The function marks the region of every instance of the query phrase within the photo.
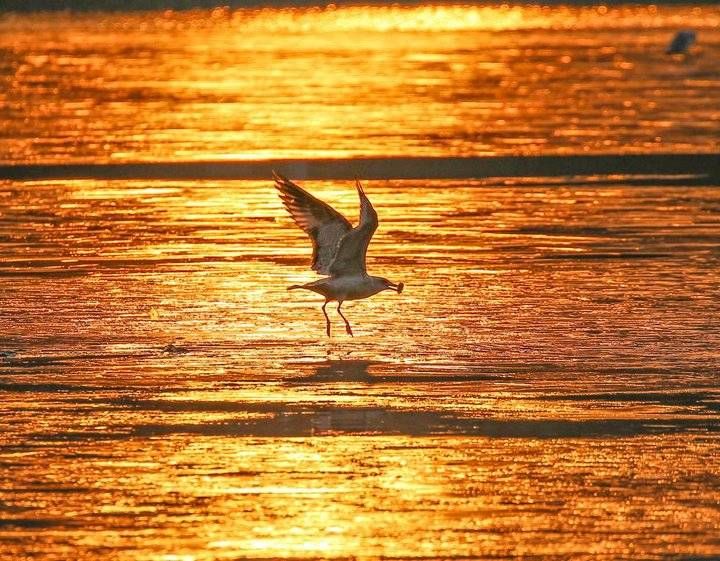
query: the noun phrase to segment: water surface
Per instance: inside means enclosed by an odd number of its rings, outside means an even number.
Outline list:
[[[1,162],[166,161],[409,155],[452,156],[590,153],[712,152],[718,149],[720,81],[716,62],[720,57],[720,7],[660,6],[603,7],[356,7],[337,9],[259,10],[80,14],[0,15],[0,155]],[[679,28],[695,29],[699,46],[690,57],[672,58],[663,53]]]
[[[77,164],[79,173],[117,173],[91,179],[0,180],[0,559],[216,561],[232,559],[703,559],[720,555],[718,327],[720,203],[716,170],[647,169],[663,155],[717,152],[720,40],[718,7],[444,7],[327,9],[0,16],[0,161],[39,176],[37,164]],[[357,337],[350,339],[333,311],[333,337],[326,338],[319,299],[284,287],[311,279],[309,242],[288,217],[268,180],[178,179],[180,168],[201,178],[206,161],[299,159],[289,171],[323,169],[317,158],[376,157],[376,174],[365,186],[382,220],[369,254],[369,271],[407,284],[404,294],[385,293],[344,307]],[[514,179],[437,179],[456,156],[508,155]],[[527,177],[526,155],[604,155],[604,174],[583,177],[571,164],[556,177]],[[344,181],[303,181],[305,186],[355,219],[357,201],[348,169]],[[382,163],[389,157],[434,156],[435,179],[396,180],[399,171]],[[679,27],[698,31],[699,46],[689,57],[667,58],[663,50]],[[656,155],[626,172],[611,167],[617,154]],[[172,172],[143,180],[140,161]]]
[[[12,559],[116,559],[359,558],[569,557],[583,559],[659,559],[720,554],[717,464],[720,397],[717,382],[720,197],[712,188],[625,184],[622,178],[578,178],[574,180],[374,181],[365,185],[382,218],[370,252],[370,271],[407,283],[403,295],[388,293],[343,307],[357,334],[349,339],[334,313],[334,337],[327,339],[317,297],[284,290],[287,285],[312,278],[307,238],[290,223],[268,181],[77,181],[5,182],[0,190],[1,309],[0,392],[4,404],[0,436],[0,549]],[[351,182],[305,182],[306,187],[354,217],[356,201]]]

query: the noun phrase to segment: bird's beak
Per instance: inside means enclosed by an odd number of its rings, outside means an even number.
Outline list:
[[[404,287],[404,283],[401,282],[397,284],[391,283],[388,286],[388,288],[394,290],[399,294],[403,292]]]

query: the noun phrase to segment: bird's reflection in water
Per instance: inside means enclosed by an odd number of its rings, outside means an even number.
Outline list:
[[[447,411],[398,408],[389,403],[382,406],[343,406],[318,403],[300,414],[289,412],[283,414],[284,425],[296,431],[310,431],[312,435],[343,434],[388,434],[419,435],[442,434],[473,434],[477,429],[477,420],[456,415]],[[416,391],[428,385],[495,380],[496,376],[474,373],[452,374],[401,369],[393,372],[387,362],[352,359],[330,359],[314,365],[312,374],[286,382],[291,386],[318,386],[318,391],[328,392],[334,395],[345,395],[349,393],[364,393],[368,386],[373,385],[375,390],[380,386],[386,386],[392,395],[401,396],[411,386]]]
[[[312,433],[316,435],[344,433],[393,433],[392,427],[387,426],[387,420],[392,420],[388,412],[382,409],[338,409],[327,411],[319,411],[311,417]]]
[[[374,433],[386,431],[388,413],[385,409],[332,408],[334,409],[318,409],[309,417],[310,429],[313,434],[354,433]],[[329,360],[315,365],[313,374],[289,383],[295,385],[335,383],[372,383],[374,380],[368,370],[374,361],[362,360]]]
[[[458,417],[447,412],[396,409],[389,405],[384,407],[347,407],[318,404],[299,415],[292,413],[282,415],[286,425],[296,430],[309,430],[314,435],[348,433],[412,434],[416,435],[473,433],[477,422],[473,419]],[[413,371],[390,372],[388,362],[352,359],[330,359],[314,365],[312,374],[285,382],[290,386],[323,386],[323,390],[346,395],[349,386],[360,385],[352,392],[361,391],[363,386],[374,385],[389,385],[391,393],[400,395],[411,384],[416,388],[429,384],[461,382],[473,382],[494,380],[497,376],[475,373],[453,374]]]
[[[427,367],[407,370],[402,367],[398,370],[391,371],[391,364],[381,361],[338,359],[331,359],[324,362],[315,364],[313,374],[286,381],[287,385],[308,385],[324,383],[353,383],[376,384],[384,383],[399,384],[414,384],[466,382],[490,382],[507,379],[504,375],[475,372],[449,373],[446,368],[441,371]]]
[[[330,360],[315,365],[315,372],[310,376],[305,377],[294,383],[348,382],[359,382],[370,383],[375,380],[368,371],[370,366],[376,363],[374,361],[362,360]]]

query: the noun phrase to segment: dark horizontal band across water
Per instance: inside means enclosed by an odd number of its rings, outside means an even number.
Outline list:
[[[297,179],[468,179],[492,177],[539,177],[582,176],[687,176],[691,183],[709,185],[720,185],[720,154],[634,154],[630,155],[562,155],[518,157],[509,156],[467,157],[363,157],[343,159],[287,159],[247,161],[187,162],[152,162],[128,163],[0,165],[0,179],[24,180],[63,179],[269,179],[273,170]]]

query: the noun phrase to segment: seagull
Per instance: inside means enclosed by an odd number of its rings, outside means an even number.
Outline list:
[[[355,180],[360,202],[359,224],[354,228],[343,215],[326,203],[318,199],[285,177],[273,171],[275,186],[285,207],[295,222],[311,238],[313,249],[311,268],[319,274],[326,276],[316,281],[288,287],[288,290],[302,289],[316,292],[325,298],[322,310],[326,320],[326,333],[329,338],[331,331],[331,325],[326,309],[328,302],[338,301],[337,311],[344,321],[347,335],[353,336],[351,325],[340,309],[344,301],[367,298],[385,290],[393,290],[400,294],[405,286],[402,282],[394,283],[385,278],[367,275],[366,254],[369,243],[378,225],[378,216],[366,195],[360,182]]]

